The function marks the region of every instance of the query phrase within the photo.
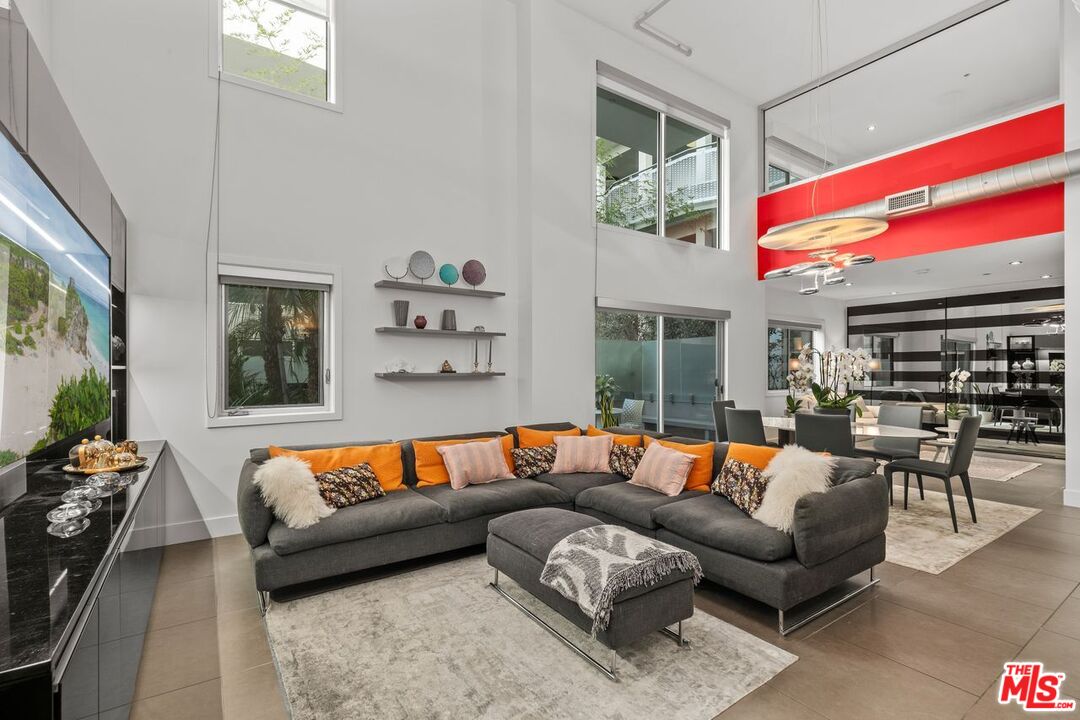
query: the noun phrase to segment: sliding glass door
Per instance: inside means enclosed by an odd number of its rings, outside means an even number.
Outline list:
[[[596,374],[611,376],[618,388],[612,403],[618,424],[698,438],[711,438],[714,434],[711,402],[720,396],[721,322],[715,320],[626,311],[596,310]]]

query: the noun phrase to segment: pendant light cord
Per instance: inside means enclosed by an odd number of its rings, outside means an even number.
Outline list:
[[[810,212],[811,217],[816,216],[816,195],[821,176],[827,171],[830,139],[831,109],[830,88],[822,81],[828,66],[828,20],[826,0],[811,0],[810,7],[811,11],[810,26],[811,30],[810,51],[811,81],[817,80],[809,103],[810,127],[821,127],[822,151],[822,168],[811,189]],[[821,108],[823,100],[819,93],[824,86],[825,121],[823,124]]]

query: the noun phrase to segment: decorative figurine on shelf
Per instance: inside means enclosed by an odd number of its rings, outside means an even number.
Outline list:
[[[444,360],[441,367],[439,372],[445,374],[451,374],[456,373],[449,360]]]
[[[427,324],[427,320],[425,316],[420,314],[415,317],[414,322],[414,326],[418,329],[424,329]]]
[[[396,360],[385,363],[386,372],[391,373],[409,373],[414,372],[414,366],[404,360]]]

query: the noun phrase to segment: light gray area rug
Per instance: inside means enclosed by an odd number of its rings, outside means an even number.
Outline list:
[[[927,490],[925,500],[920,500],[913,478],[908,509],[904,511],[902,503],[902,488],[897,487],[895,501],[890,511],[889,525],[886,530],[887,542],[886,561],[934,574],[939,574],[960,560],[991,542],[1040,512],[1038,509],[984,500],[975,499],[977,523],[972,524],[966,500],[962,495],[955,497],[959,533],[953,532],[947,499],[945,493]]]
[[[797,660],[794,655],[699,610],[683,627],[693,646],[681,651],[673,641],[657,632],[619,652],[618,683],[607,679],[487,585],[493,575],[483,555],[446,563],[273,606],[266,617],[271,643],[294,720],[342,718],[541,718],[626,719],[660,715],[666,720],[712,718]],[[611,652],[534,599],[504,576],[500,582],[509,593],[604,662]]]
[[[991,455],[975,453],[972,458],[969,470],[970,477],[1003,482],[1010,480],[1041,466],[1041,463],[1012,460]],[[936,454],[933,449],[923,448],[921,455],[923,459],[934,460]],[[941,462],[948,462],[948,458],[944,450],[937,459]]]

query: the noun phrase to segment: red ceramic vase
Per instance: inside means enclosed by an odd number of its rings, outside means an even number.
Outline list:
[[[417,329],[424,329],[427,324],[427,318],[423,315],[417,315],[414,320],[414,324]]]

